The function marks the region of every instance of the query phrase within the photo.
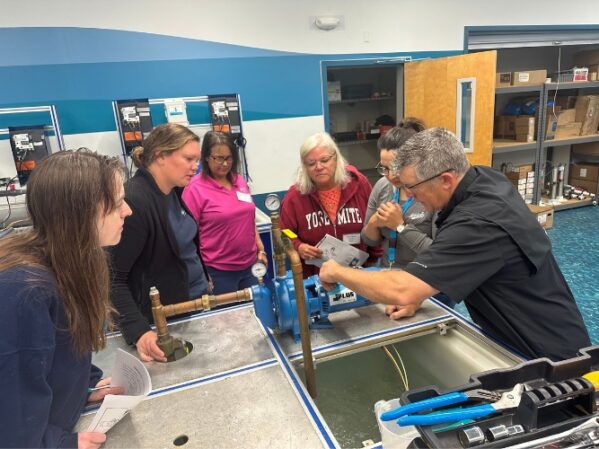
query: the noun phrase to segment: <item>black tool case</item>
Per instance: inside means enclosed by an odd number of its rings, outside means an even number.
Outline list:
[[[518,383],[525,383],[528,391],[524,392],[518,408],[504,411],[455,427],[438,425],[432,426],[416,426],[421,436],[410,444],[409,448],[461,448],[465,447],[486,448],[503,448],[561,433],[577,426],[594,417],[599,418],[597,411],[595,390],[590,382],[582,378],[584,374],[599,370],[599,345],[580,350],[580,356],[555,363],[545,358],[525,362],[509,369],[493,370],[472,376],[469,383],[452,391],[465,391],[479,388],[503,392],[511,389]],[[407,404],[431,398],[448,392],[439,390],[433,386],[406,391],[402,396],[402,403]],[[521,425],[525,432],[492,441],[489,429],[502,425],[507,426]],[[470,446],[464,445],[464,430],[478,427],[485,436],[485,440]],[[443,427],[452,427],[444,431]],[[469,403],[463,406],[473,405]]]

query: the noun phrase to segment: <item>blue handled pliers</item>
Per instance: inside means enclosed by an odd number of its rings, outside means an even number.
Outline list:
[[[501,410],[516,408],[519,404],[524,388],[524,384],[517,384],[513,389],[503,393],[499,393],[481,389],[470,390],[465,392],[454,392],[442,395],[429,399],[408,404],[384,413],[380,417],[382,421],[388,421],[399,418],[397,422],[400,426],[417,425],[432,425],[469,419],[481,418]],[[466,402],[472,400],[484,400],[490,403],[446,411],[434,412],[427,414],[410,415],[413,413]]]

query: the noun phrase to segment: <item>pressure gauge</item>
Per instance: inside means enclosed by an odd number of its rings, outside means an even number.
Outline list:
[[[251,272],[253,276],[259,279],[262,279],[267,273],[267,269],[266,265],[261,262],[256,262],[251,268]]]
[[[281,201],[278,195],[273,193],[274,194],[269,194],[265,199],[265,206],[269,211],[274,212],[278,211],[280,209]]]

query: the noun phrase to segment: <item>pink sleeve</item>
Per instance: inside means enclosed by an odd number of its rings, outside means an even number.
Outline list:
[[[201,214],[201,196],[197,184],[194,183],[193,185],[189,185],[184,189],[182,194],[182,198],[192,215],[196,222],[199,223],[199,218]]]

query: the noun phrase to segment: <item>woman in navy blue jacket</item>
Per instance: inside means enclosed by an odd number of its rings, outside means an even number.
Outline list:
[[[0,448],[63,447],[85,449],[97,449],[106,439],[105,434],[93,432],[72,433],[85,403],[101,401],[105,395],[122,393],[122,388],[112,387],[90,393],[87,388],[108,384],[110,379],[101,379],[102,372],[91,364],[91,352],[105,347],[104,326],[110,324],[109,271],[104,247],[119,243],[124,218],[132,212],[124,201],[122,165],[116,159],[100,156],[88,151],[54,153],[39,163],[30,177],[27,188],[27,206],[33,226],[31,230],[11,235],[0,241]]]

